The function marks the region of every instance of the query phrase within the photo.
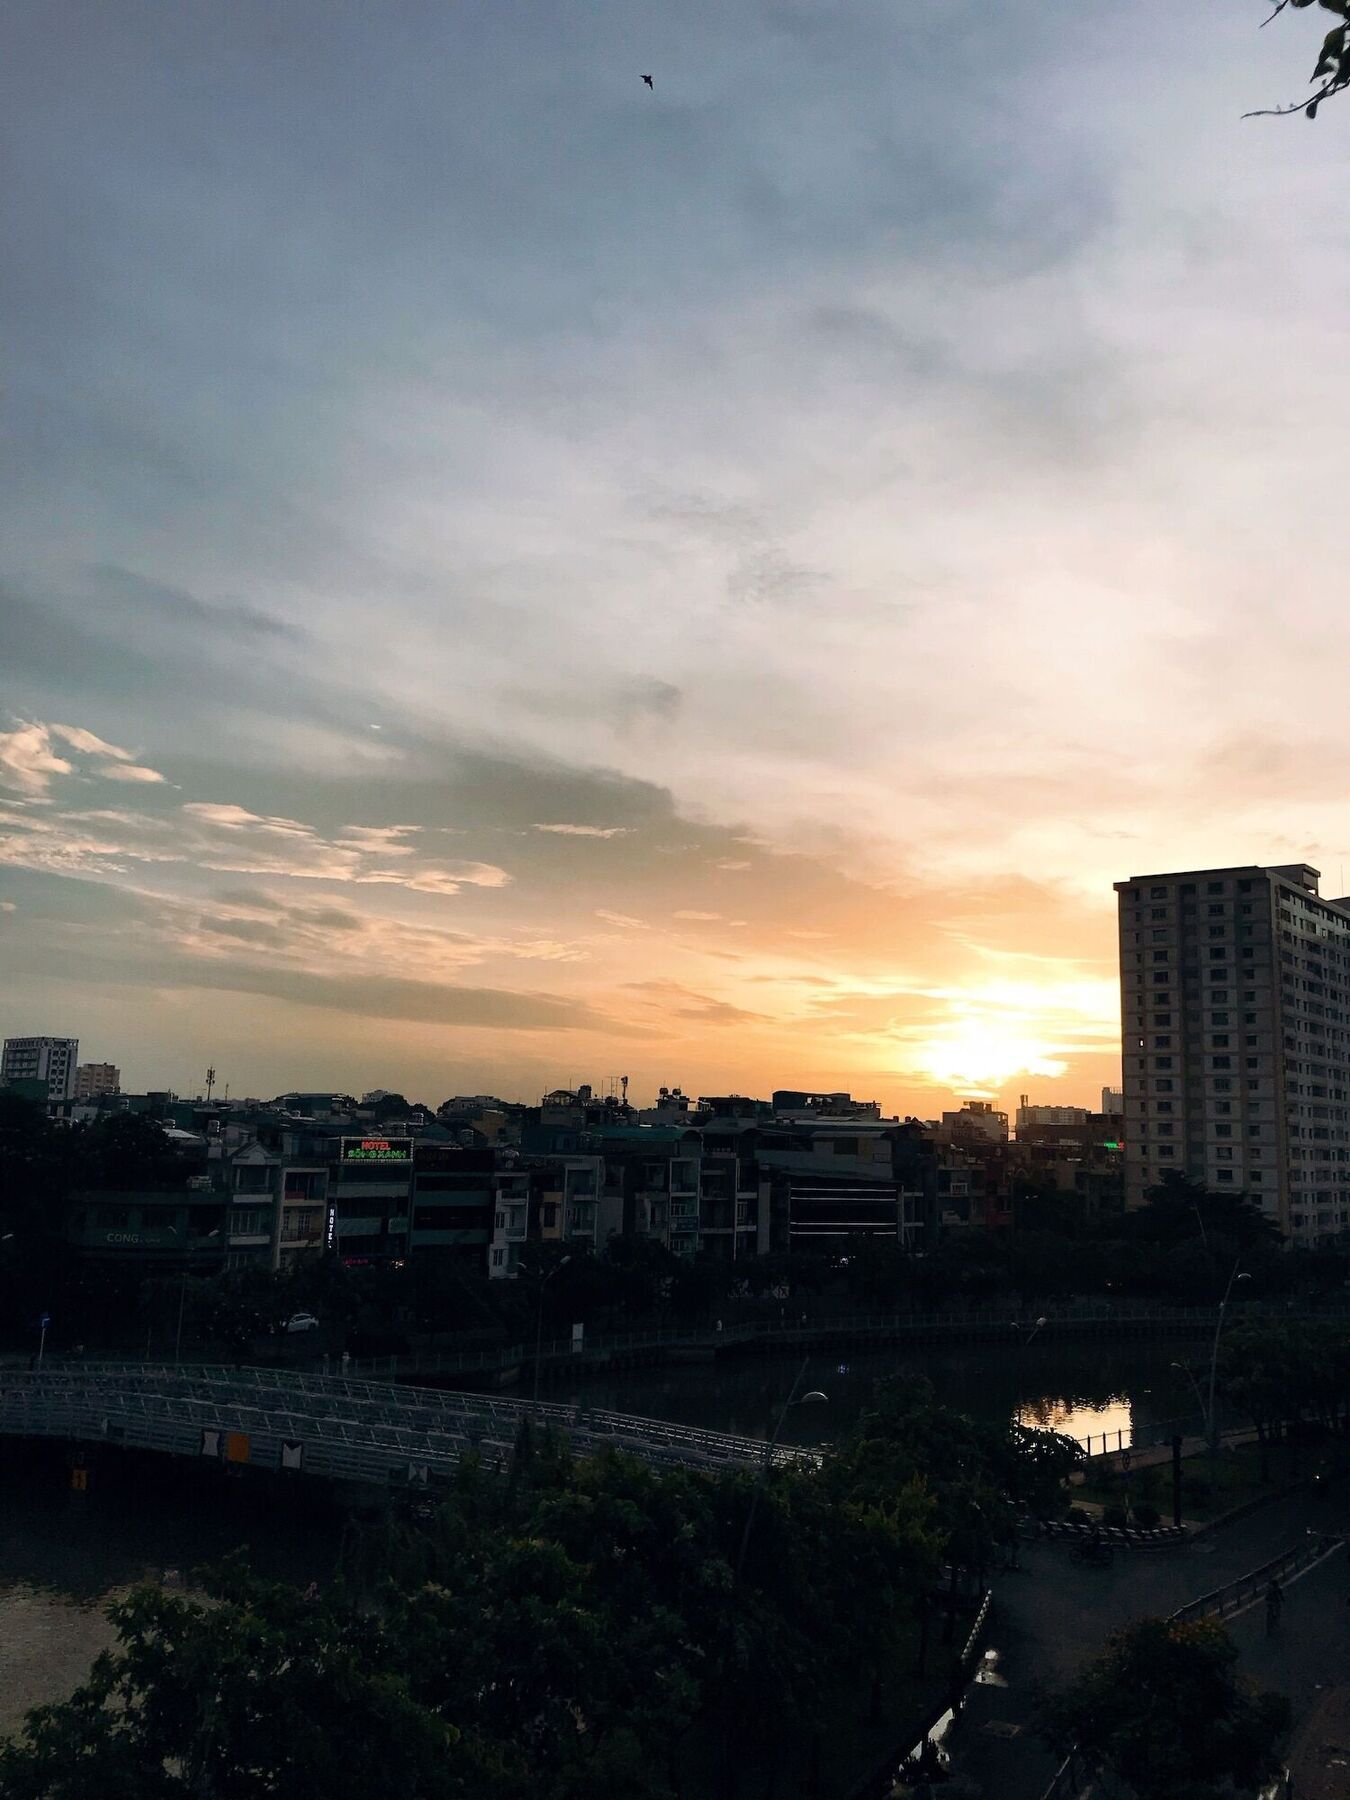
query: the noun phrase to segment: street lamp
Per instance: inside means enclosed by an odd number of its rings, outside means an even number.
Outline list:
[[[544,1290],[548,1283],[560,1270],[571,1262],[572,1258],[570,1254],[563,1256],[555,1266],[545,1274],[539,1284],[537,1308],[535,1356],[534,1361],[532,1407],[536,1415],[539,1402],[540,1367],[541,1359],[543,1302]]]
[[[1226,1309],[1235,1284],[1239,1280],[1251,1280],[1250,1274],[1240,1271],[1240,1260],[1235,1263],[1222,1299],[1219,1303],[1212,1349],[1209,1382],[1208,1435],[1211,1454],[1217,1451],[1218,1437],[1216,1426],[1215,1401],[1218,1350],[1225,1319]]]
[[[1017,1366],[1017,1374],[1015,1422],[1020,1429],[1022,1425],[1024,1365],[1022,1354],[1047,1322],[1047,1318],[1042,1316],[1036,1319],[1030,1331],[1026,1331],[1020,1321],[1012,1321],[1012,1328],[1018,1336],[1019,1346],[1019,1354]]]
[[[180,1282],[180,1295],[178,1311],[175,1347],[175,1362],[181,1362],[181,1345],[183,1328],[187,1278],[197,1245],[189,1241],[187,1247],[188,1260],[183,1269]],[[218,1227],[205,1234],[205,1241],[218,1237],[221,1229]],[[173,1235],[178,1235],[178,1226],[171,1226],[167,1228]]]
[[[799,1396],[798,1391],[805,1377],[809,1359],[804,1357],[785,1404],[779,1408],[772,1436],[766,1441],[764,1453],[742,1536],[735,1568],[735,1578],[739,1582],[758,1506],[788,1412],[796,1406],[828,1402],[828,1397],[822,1390],[812,1390]]]

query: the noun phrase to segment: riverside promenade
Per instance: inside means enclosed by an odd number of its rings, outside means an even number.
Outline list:
[[[952,1750],[955,1770],[987,1800],[1040,1800],[1056,1773],[1057,1761],[1035,1735],[1034,1722],[1041,1694],[1067,1680],[1098,1651],[1112,1631],[1138,1617],[1169,1614],[1187,1602],[1260,1566],[1297,1542],[1307,1530],[1341,1533],[1347,1525],[1347,1498],[1343,1484],[1332,1492],[1307,1489],[1210,1532],[1178,1549],[1160,1553],[1119,1553],[1109,1570],[1072,1563],[1066,1546],[1040,1542],[1022,1548],[1022,1570],[999,1576],[987,1646],[997,1653],[996,1676],[972,1686]],[[1243,1653],[1242,1671],[1291,1697],[1297,1730],[1329,1684],[1345,1680],[1350,1661],[1350,1563],[1344,1550],[1289,1584],[1279,1632],[1266,1640],[1262,1607],[1237,1616],[1229,1626]],[[1350,1784],[1327,1792],[1350,1793]]]

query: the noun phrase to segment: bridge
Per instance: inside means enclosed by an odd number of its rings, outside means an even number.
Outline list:
[[[772,1451],[765,1441],[578,1405],[533,1404],[505,1397],[252,1367],[125,1362],[48,1366],[31,1371],[0,1370],[0,1434],[133,1448],[388,1487],[429,1487],[445,1482],[471,1453],[490,1466],[506,1466],[525,1418],[562,1438],[580,1456],[618,1449],[660,1469],[678,1467],[713,1472],[817,1460],[814,1453],[782,1446]]]

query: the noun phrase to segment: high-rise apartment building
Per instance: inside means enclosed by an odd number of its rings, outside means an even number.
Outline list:
[[[117,1094],[120,1090],[120,1071],[115,1065],[104,1063],[89,1063],[78,1065],[74,1078],[74,1098],[78,1101],[86,1101]]]
[[[1303,864],[1136,876],[1118,884],[1126,1146],[1126,1205],[1141,1205],[1146,1191],[1172,1168],[1215,1191],[1246,1192],[1297,1242],[1312,1243],[1350,1229],[1350,901],[1319,898],[1319,872]]]
[[[78,1053],[78,1040],[52,1037],[23,1037],[5,1039],[0,1057],[0,1085],[20,1081],[46,1081],[49,1100],[60,1101],[71,1098]]]

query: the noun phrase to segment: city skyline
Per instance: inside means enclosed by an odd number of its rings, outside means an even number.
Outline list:
[[[1259,12],[1141,5],[1109,33],[1067,0],[1011,0],[994,59],[976,7],[770,5],[409,8],[396,25],[343,6],[209,6],[178,16],[59,0],[7,20],[7,539],[0,575],[0,1033],[71,1033],[134,1088],[176,1086],[213,1064],[237,1093],[382,1083],[434,1102],[456,1089],[522,1095],[623,1070],[641,1090],[847,1089],[926,1117],[960,1096],[1091,1105],[1121,1075],[1114,883],[1133,870],[1311,862],[1338,893],[1350,835],[1337,679],[1350,631],[1337,597],[1345,226],[1324,205],[1346,151],[1337,111],[1312,131],[1238,115],[1307,82],[1307,33],[1258,33]]]

